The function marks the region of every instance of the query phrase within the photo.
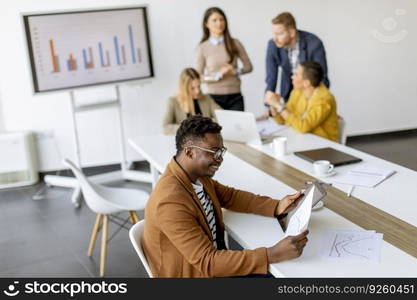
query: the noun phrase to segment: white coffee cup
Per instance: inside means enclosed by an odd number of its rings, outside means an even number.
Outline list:
[[[333,171],[334,167],[329,161],[325,160],[317,160],[319,161],[314,161],[313,165],[314,171],[316,175],[325,175]]]
[[[283,156],[286,155],[287,151],[286,149],[287,147],[287,137],[277,137],[273,139],[273,148],[275,155],[279,156]]]

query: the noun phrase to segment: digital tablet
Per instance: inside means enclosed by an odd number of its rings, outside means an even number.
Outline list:
[[[327,194],[326,190],[318,182],[314,182],[309,184],[305,190],[304,194],[302,198],[297,205],[292,211],[288,213],[287,217],[283,223],[284,229],[285,235],[296,235],[304,231],[307,227],[310,216],[311,210],[318,202],[324,198]],[[307,208],[306,201],[312,203]],[[292,225],[290,230],[293,232],[288,232],[289,225]],[[295,218],[297,220],[292,220]]]

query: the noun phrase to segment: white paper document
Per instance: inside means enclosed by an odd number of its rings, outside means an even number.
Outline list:
[[[393,170],[388,168],[384,168],[370,163],[364,162],[363,162],[359,164],[354,168],[349,171],[349,172],[353,174],[363,175],[376,176],[384,177],[386,178],[394,174],[396,172]]]
[[[285,232],[285,236],[292,236],[297,235],[301,233],[307,229],[311,213],[312,204],[314,192],[315,187],[313,187],[299,207],[297,207],[295,212],[291,217],[289,221]]]
[[[288,128],[284,125],[277,124],[274,120],[273,120],[269,118],[268,119],[256,122],[259,134],[262,136],[273,135],[286,128]]]
[[[326,258],[340,260],[366,261],[379,263],[380,259],[380,251],[383,238],[383,234],[374,231],[362,230],[346,230],[328,229],[324,234],[321,251],[321,255]]]
[[[379,167],[369,163],[361,163],[355,167],[350,170],[345,174],[336,177],[331,181],[338,183],[352,185],[357,186],[370,187],[374,187],[395,173],[395,171],[390,169],[384,168]]]

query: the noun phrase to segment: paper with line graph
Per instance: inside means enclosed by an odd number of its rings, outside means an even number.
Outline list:
[[[344,230],[328,229],[324,235],[322,252],[322,256],[333,259],[361,261],[380,262],[380,252],[383,234],[365,230]]]

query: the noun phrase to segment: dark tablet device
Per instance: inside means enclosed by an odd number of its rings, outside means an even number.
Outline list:
[[[294,154],[308,161],[313,162],[319,160],[327,160],[336,167],[338,166],[355,163],[362,161],[362,159],[356,157],[351,155],[329,147],[325,147],[327,148],[322,148],[311,150],[294,152]]]
[[[321,184],[317,182],[313,182],[308,185],[304,192],[302,199],[298,202],[297,207],[296,207],[284,217],[287,217],[283,223],[280,222],[282,228],[285,233],[288,224],[293,215],[301,205],[306,198],[310,193],[313,193],[312,198],[312,208],[321,200],[328,194]],[[277,217],[278,221],[280,221],[280,217]]]

